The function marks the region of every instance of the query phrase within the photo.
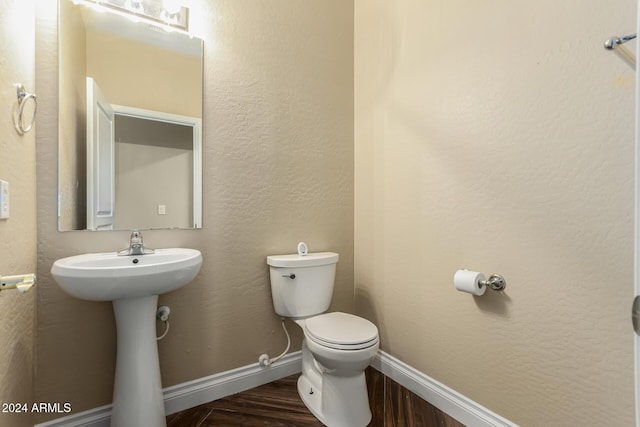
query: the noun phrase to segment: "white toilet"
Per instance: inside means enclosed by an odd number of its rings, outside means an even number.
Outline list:
[[[267,256],[267,263],[270,267],[271,292],[276,313],[283,317],[291,318],[305,331],[302,346],[302,373],[298,381],[298,391],[307,408],[324,424],[330,427],[364,427],[371,421],[364,371],[378,351],[379,345],[378,331],[375,325],[367,320],[354,315],[340,312],[324,313],[329,307],[333,292],[336,264],[339,258],[338,254],[330,252],[319,253]]]

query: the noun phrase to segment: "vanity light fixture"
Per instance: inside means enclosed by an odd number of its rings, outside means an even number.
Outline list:
[[[117,14],[126,17],[135,21],[145,22],[159,27],[168,32],[175,31],[183,32],[191,36],[189,32],[189,8],[181,5],[179,0],[72,0],[74,4],[82,4],[102,12],[108,12]]]

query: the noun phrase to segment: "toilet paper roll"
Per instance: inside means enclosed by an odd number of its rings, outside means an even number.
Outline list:
[[[485,276],[481,273],[473,271],[465,270],[457,270],[454,276],[454,286],[458,291],[470,293],[477,296],[480,296],[484,294],[486,290],[486,286],[481,286],[480,281],[485,281]]]

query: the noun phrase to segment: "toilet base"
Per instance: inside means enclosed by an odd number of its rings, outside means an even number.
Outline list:
[[[297,383],[297,390],[302,400],[305,405],[313,415],[326,425],[328,424],[322,419],[321,406],[321,401],[322,391],[313,386],[309,380],[303,376],[299,376]]]
[[[302,373],[297,382],[298,392],[304,404],[316,418],[328,427],[366,427],[371,420],[371,414],[368,397],[365,375],[363,371],[348,376],[340,375],[334,375],[324,369],[315,361],[306,344],[306,338],[302,345],[302,355],[303,359]]]

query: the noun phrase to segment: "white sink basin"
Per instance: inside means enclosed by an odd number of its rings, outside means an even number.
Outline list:
[[[194,279],[202,265],[202,256],[198,250],[182,248],[171,248],[169,249],[156,249],[155,253],[136,256],[118,256],[116,252],[77,255],[57,260],[53,265],[51,272],[57,283],[69,294],[80,299],[98,301],[108,301],[154,295],[158,295],[178,289]]]
[[[166,249],[156,249],[154,254],[118,256],[116,252],[78,255],[58,260],[52,266],[51,273],[62,289],[76,298],[97,301],[112,301],[116,321],[117,339],[116,367],[111,422],[111,427],[146,426],[161,427],[166,425],[164,404],[156,339],[156,312],[159,295],[185,286],[195,278],[202,264],[202,255],[198,250],[179,248]]]

